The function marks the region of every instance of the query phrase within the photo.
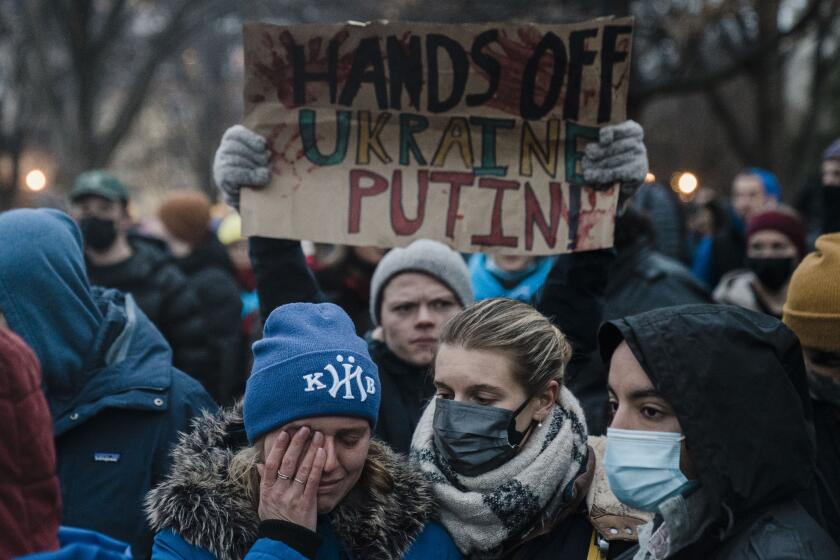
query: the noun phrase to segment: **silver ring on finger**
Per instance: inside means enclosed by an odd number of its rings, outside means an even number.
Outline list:
[[[299,478],[294,478],[293,481],[302,485],[305,485],[306,483],[307,482],[297,479]]]
[[[277,479],[286,480],[290,480],[291,478],[291,476],[282,474],[278,469],[277,474]]]

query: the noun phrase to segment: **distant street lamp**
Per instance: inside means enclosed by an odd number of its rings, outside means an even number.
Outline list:
[[[678,195],[683,202],[691,201],[697,193],[699,186],[699,179],[695,174],[687,171],[683,171],[672,174],[670,183],[671,187]]]
[[[673,190],[683,195],[688,195],[694,193],[697,189],[699,185],[699,180],[696,175],[688,171],[680,171],[671,175],[670,184]]]
[[[695,192],[698,187],[699,182],[697,176],[690,172],[683,172],[679,177],[677,183],[678,190],[685,195],[689,195]]]
[[[39,169],[33,169],[26,175],[25,180],[26,187],[33,192],[38,192],[43,190],[47,184],[47,178],[43,171]]]

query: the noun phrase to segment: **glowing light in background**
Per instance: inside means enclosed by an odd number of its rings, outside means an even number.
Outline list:
[[[693,173],[687,172],[683,172],[679,177],[677,181],[677,187],[680,192],[686,195],[692,194],[697,190],[699,183],[698,178]]]
[[[653,183],[657,180],[655,176],[652,172],[648,172],[644,180],[645,183]]]
[[[25,178],[25,183],[28,189],[34,192],[42,191],[46,187],[47,181],[46,176],[42,170],[38,169],[34,169],[28,173]]]

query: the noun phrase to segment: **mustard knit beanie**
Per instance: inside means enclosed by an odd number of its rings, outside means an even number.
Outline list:
[[[840,233],[821,235],[817,240],[815,251],[806,256],[792,275],[787,295],[787,300],[783,308],[783,321],[798,336],[803,347],[831,351],[840,350]]]

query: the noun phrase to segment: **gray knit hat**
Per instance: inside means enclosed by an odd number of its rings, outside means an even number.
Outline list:
[[[406,247],[393,249],[384,256],[376,268],[371,281],[370,294],[370,312],[374,325],[379,326],[380,310],[383,291],[389,282],[397,275],[409,272],[418,272],[426,274],[441,282],[450,289],[463,307],[473,303],[474,297],[468,269],[463,259],[458,253],[441,242],[425,239],[415,241]]]

